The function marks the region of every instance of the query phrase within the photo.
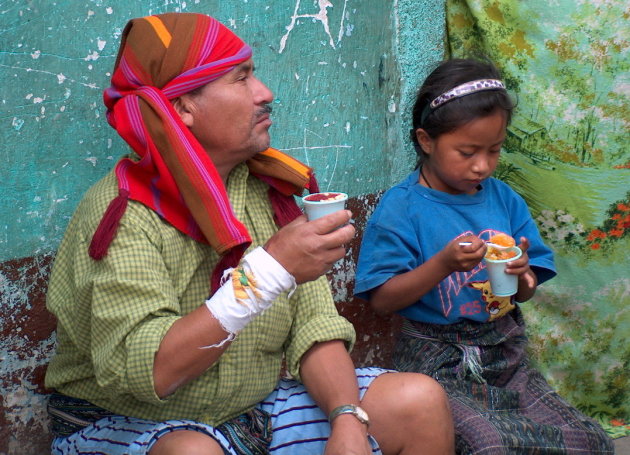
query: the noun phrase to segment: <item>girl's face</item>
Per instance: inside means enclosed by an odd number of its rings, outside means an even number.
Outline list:
[[[497,110],[488,116],[475,119],[463,125],[448,133],[443,134],[434,139],[429,137],[423,129],[417,129],[416,134],[418,141],[427,155],[423,163],[423,173],[430,186],[434,189],[452,194],[474,194],[481,181],[491,176],[497,166],[501,147],[505,139],[507,122],[505,111]]]

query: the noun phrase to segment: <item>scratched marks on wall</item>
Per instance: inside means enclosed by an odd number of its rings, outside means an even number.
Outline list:
[[[342,9],[338,22],[337,33],[330,29],[334,26],[328,10],[336,6],[331,0],[319,0],[311,2],[302,2],[302,0],[295,0],[294,8],[288,24],[285,28],[287,32],[281,37],[278,54],[282,54],[286,48],[288,39],[296,27],[314,27],[319,30],[309,34],[309,36],[316,36],[323,31],[327,39],[318,43],[328,45],[335,52],[345,35],[350,36],[354,26],[349,23],[350,15],[348,8],[348,0],[336,2]],[[312,163],[311,153],[325,157],[325,164],[317,166],[317,173],[321,190],[330,190],[336,176],[340,160],[340,153],[351,154],[353,147],[348,140],[335,144],[325,143],[326,137],[323,133],[314,131],[315,125],[301,128],[302,136],[302,146],[286,147],[281,148],[289,153],[297,153],[310,166],[322,162],[321,158]],[[304,97],[309,98],[309,83],[312,76],[317,76],[316,72],[304,78],[300,76],[301,68],[297,68],[294,74],[294,84],[303,87]],[[336,123],[343,123],[342,128],[346,133],[350,133],[351,125],[350,121],[340,122],[333,118],[323,120],[322,128],[327,128]],[[304,106],[308,111],[317,103],[317,96]],[[328,65],[328,61],[318,61],[318,66]],[[345,67],[339,54],[337,63]],[[353,63],[355,70],[357,66],[356,59]],[[303,44],[298,41],[298,46]]]
[[[40,7],[35,6],[21,8],[15,7],[11,11],[13,15],[3,12],[3,19],[12,22],[11,26],[17,33],[8,36],[17,38],[6,43],[7,48],[3,48],[0,68],[6,80],[12,81],[11,90],[2,90],[2,103],[11,107],[14,114],[11,119],[12,128],[17,131],[21,130],[26,121],[40,122],[48,116],[64,113],[68,107],[68,101],[76,90],[101,90],[106,76],[99,72],[100,66],[94,64],[102,56],[112,57],[111,53],[112,43],[109,44],[109,52],[105,49],[109,40],[115,39],[118,32],[114,31],[111,37],[103,37],[92,24],[95,20],[102,20],[101,16],[113,15],[113,8],[107,6],[101,10],[87,9],[68,22],[48,22],[46,16],[41,17]],[[81,29],[80,37],[75,33]]]
[[[276,99],[274,103],[276,124],[288,127],[279,132],[273,127],[271,131],[273,144],[304,161],[315,169],[322,189],[336,189],[353,194],[363,194],[379,189],[389,178],[389,171],[377,174],[366,172],[371,163],[381,160],[388,147],[396,147],[387,131],[388,123],[384,121],[387,115],[396,116],[396,109],[388,109],[391,99],[396,97],[398,81],[393,54],[390,18],[393,6],[386,2],[374,2],[351,0],[290,0],[291,10],[274,7],[274,13],[282,26],[280,39],[269,45],[277,54],[268,57],[285,69],[278,82],[272,81]]]
[[[323,28],[328,38],[330,46],[335,49],[335,42],[331,33],[328,13],[328,9],[334,6],[332,2],[328,0],[318,0],[317,5],[319,9],[316,13],[306,14],[300,14],[301,0],[295,0],[295,6],[293,15],[291,17],[291,22],[286,28],[287,32],[282,37],[280,41],[280,46],[279,53],[282,53],[286,45],[287,40],[290,34],[299,22],[299,19],[304,19],[311,18],[315,22],[319,22]],[[343,6],[343,10],[337,36],[337,44],[340,42],[344,34],[344,21],[346,17],[346,12],[348,0],[344,0]],[[352,30],[352,26],[348,26],[347,33],[350,34]]]

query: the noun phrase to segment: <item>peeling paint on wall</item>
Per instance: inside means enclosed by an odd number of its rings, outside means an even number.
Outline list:
[[[387,368],[391,368],[391,356],[397,333],[402,319],[396,315],[378,318],[366,302],[353,297],[355,268],[358,257],[361,235],[369,218],[383,193],[379,193],[349,199],[347,206],[354,214],[355,226],[358,234],[349,246],[345,258],[336,263],[332,270],[327,274],[336,304],[341,314],[354,324],[357,334],[357,341],[351,355],[356,365],[376,365]]]
[[[331,8],[335,5],[327,0],[318,0],[319,11],[315,14],[299,14],[301,0],[294,0],[296,1],[294,13],[291,17],[290,25],[286,26],[287,32],[281,39],[279,53],[282,53],[285,47],[289,35],[300,19],[312,18],[314,22],[319,21],[323,27],[325,32],[329,39],[329,43],[332,48],[336,49],[335,43],[331,34],[327,10],[327,8]],[[341,24],[339,29],[338,42],[340,41],[343,36],[343,28],[344,14],[342,14]],[[344,4],[344,11],[348,1],[346,0]]]
[[[2,313],[0,328],[0,363],[2,371],[0,375],[0,454],[25,454],[46,453],[49,441],[48,430],[48,420],[45,410],[45,391],[43,387],[43,379],[46,365],[54,346],[54,335],[55,319],[45,309],[45,293],[52,260],[52,256],[41,256],[35,258],[10,261],[0,264],[0,306]]]

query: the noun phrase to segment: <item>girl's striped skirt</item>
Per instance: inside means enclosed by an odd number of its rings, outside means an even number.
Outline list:
[[[448,393],[455,424],[457,454],[614,454],[613,443],[600,426],[568,403],[551,388],[539,372],[529,366],[526,351],[527,341],[524,322],[519,309],[500,319],[490,323],[462,322],[447,326],[421,323],[405,320],[394,354],[394,367],[401,371],[424,373],[437,379]]]

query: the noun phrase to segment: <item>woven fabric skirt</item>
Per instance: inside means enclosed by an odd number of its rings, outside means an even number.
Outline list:
[[[522,316],[518,308],[504,317],[491,323],[463,322],[448,326],[420,323],[406,320],[394,352],[394,366],[398,371],[419,372],[432,376],[442,384],[448,394],[455,424],[457,454],[614,454],[613,442],[598,424],[573,407],[553,391],[539,372],[529,367],[526,354],[527,340]]]

